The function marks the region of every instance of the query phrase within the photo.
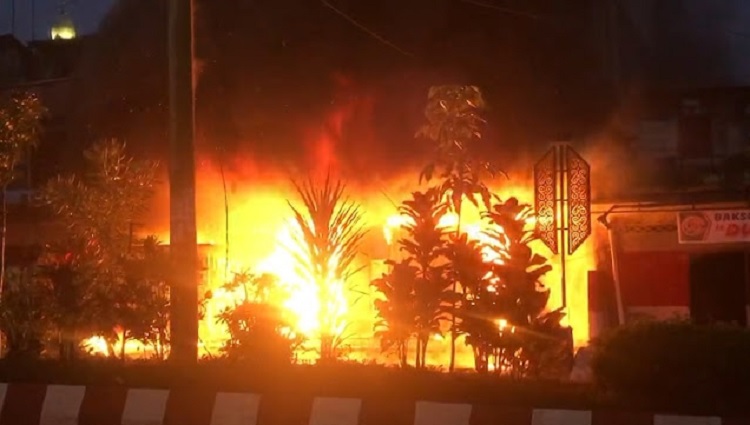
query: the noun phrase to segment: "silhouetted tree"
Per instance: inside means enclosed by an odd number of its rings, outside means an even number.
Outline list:
[[[165,360],[169,343],[169,327],[170,295],[168,279],[171,269],[168,251],[164,250],[155,236],[148,236],[139,243],[139,249],[128,254],[124,262],[124,284],[122,294],[118,296],[115,311],[121,331],[121,359],[125,360],[125,347],[127,341],[133,339],[153,348],[158,360]]]
[[[157,163],[137,160],[127,155],[124,144],[116,141],[98,143],[84,153],[89,165],[88,174],[54,178],[40,192],[40,201],[49,208],[66,230],[65,237],[50,254],[57,258],[53,263],[62,261],[63,269],[54,269],[63,274],[58,276],[61,306],[68,306],[67,300],[74,300],[73,304],[84,303],[78,311],[63,308],[59,314],[73,314],[81,317],[63,319],[67,326],[75,326],[103,337],[112,345],[119,339],[115,329],[123,326],[125,317],[117,314],[133,309],[134,288],[129,285],[126,266],[131,257],[131,226],[145,211],[153,194]],[[77,338],[77,329],[66,329],[64,338],[69,345]],[[86,324],[79,323],[85,319]]]
[[[476,207],[489,208],[491,197],[490,190],[483,181],[484,176],[493,177],[496,171],[477,148],[482,139],[482,130],[485,122],[479,114],[485,106],[481,91],[476,86],[438,86],[430,89],[425,114],[427,122],[417,134],[433,142],[434,153],[429,163],[425,166],[420,175],[420,181],[425,180],[428,184],[437,179],[436,187],[439,196],[447,202],[451,210],[457,214],[458,220],[455,231],[455,238],[460,237],[463,202],[467,200]],[[453,371],[455,364],[456,320],[453,316],[451,334],[451,352],[449,369]],[[456,292],[460,283],[454,275],[452,291]]]
[[[375,325],[375,336],[380,338],[382,351],[396,350],[401,367],[406,367],[408,363],[409,340],[416,335],[416,324],[418,320],[419,310],[418,301],[416,297],[418,281],[418,268],[411,264],[410,258],[399,262],[389,261],[391,270],[378,279],[373,280],[371,284],[382,297],[375,300],[374,304],[379,316]]]
[[[447,319],[447,303],[455,302],[447,274],[447,263],[444,256],[446,244],[446,234],[439,221],[446,213],[448,205],[440,200],[438,189],[430,189],[424,192],[414,192],[411,199],[404,201],[399,208],[401,215],[407,219],[403,227],[406,236],[398,241],[401,250],[405,253],[407,264],[415,268],[416,278],[413,290],[414,304],[413,331],[417,338],[415,367],[423,369],[426,365],[427,347],[431,337],[442,333],[440,327],[441,321]]]
[[[455,330],[456,334],[466,334],[466,344],[473,348],[476,370],[480,372],[486,372],[489,358],[493,351],[498,328],[491,318],[496,312],[492,300],[496,295],[492,282],[490,264],[485,261],[482,252],[482,246],[476,241],[469,239],[466,234],[462,234],[457,237],[452,238],[447,248],[446,255],[450,263],[451,277],[456,281],[461,282],[461,302],[454,307],[453,315],[457,319]]]
[[[47,338],[54,322],[53,311],[50,304],[52,300],[52,291],[47,280],[37,275],[26,273],[17,282],[8,284],[0,301],[0,329],[3,333],[7,342],[7,348],[6,357],[11,359],[22,358],[38,358],[44,350],[44,342]]]
[[[486,233],[490,240],[485,249],[492,250],[491,275],[487,282],[481,282],[466,292],[466,296],[461,314],[464,319],[462,326],[467,335],[467,342],[484,355],[479,358],[482,362],[490,361],[490,352],[494,358],[496,371],[524,375],[539,369],[543,351],[549,351],[556,346],[565,345],[560,321],[562,314],[560,310],[548,311],[547,306],[550,290],[542,285],[541,278],[553,269],[544,256],[534,253],[530,245],[537,237],[529,220],[533,217],[533,208],[513,198],[493,204],[491,209],[483,214],[488,226]],[[479,371],[488,371],[487,366],[481,365]]]

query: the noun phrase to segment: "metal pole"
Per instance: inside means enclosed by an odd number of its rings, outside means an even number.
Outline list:
[[[193,0],[169,0],[169,32],[170,148],[170,250],[173,268],[170,294],[171,308],[171,347],[170,360],[181,365],[189,365],[197,362],[198,352],[198,278],[197,239],[195,209],[194,105],[193,80]]]
[[[619,245],[617,240],[611,223],[607,227],[608,235],[610,246],[610,250],[612,258],[612,274],[616,300],[618,319],[618,325],[625,325],[625,311],[622,298],[620,277],[619,260]]]
[[[565,144],[560,143],[555,146],[556,152],[557,169],[559,184],[559,192],[557,198],[559,214],[559,227],[561,275],[561,306],[563,309],[567,307],[566,254],[566,231],[568,226],[565,206],[565,200],[567,199],[566,186],[566,171]]]
[[[30,3],[31,9],[31,40],[34,41],[36,40],[36,31],[35,27],[36,23],[36,0],[31,0],[31,5]]]
[[[11,0],[11,6],[10,4],[11,10],[11,14],[10,12],[11,18],[11,35],[16,36],[15,32],[16,14],[16,0]]]

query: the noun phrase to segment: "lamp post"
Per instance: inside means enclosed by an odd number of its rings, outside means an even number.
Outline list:
[[[198,354],[198,272],[195,203],[194,99],[193,74],[193,0],[169,0],[169,45],[170,143],[169,181],[170,185],[170,253],[172,261],[172,270],[170,286],[171,318],[171,349],[170,360],[180,365],[189,365],[197,362]]]

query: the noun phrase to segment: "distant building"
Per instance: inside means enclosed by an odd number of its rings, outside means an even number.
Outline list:
[[[33,55],[26,45],[10,34],[0,35],[0,88],[22,84],[29,80],[33,61]]]
[[[9,209],[8,226],[8,260],[10,265],[18,261],[23,262],[27,260],[28,247],[44,243],[58,230],[49,217],[30,203],[34,190],[62,170],[61,160],[68,138],[68,115],[74,98],[72,76],[80,57],[83,45],[89,38],[69,38],[59,37],[55,39],[34,41],[25,43],[8,34],[0,36],[0,98],[16,90],[27,90],[35,92],[42,100],[48,112],[44,125],[44,131],[40,145],[30,159],[18,167],[19,176],[9,189],[8,196]]]
[[[590,283],[594,318],[600,311],[607,310],[610,324],[621,320],[683,318],[705,323],[714,321],[731,322],[746,326],[750,323],[750,87],[732,86],[716,87],[695,85],[691,88],[654,88],[643,92],[633,115],[621,126],[626,135],[620,143],[626,146],[607,170],[601,170],[596,182],[616,182],[597,199],[598,220],[595,238],[600,253],[598,271]]]

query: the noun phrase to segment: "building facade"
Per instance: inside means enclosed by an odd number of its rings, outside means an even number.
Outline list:
[[[599,253],[598,271],[592,273],[590,286],[592,336],[604,327],[625,323],[641,318],[663,319],[680,318],[705,323],[721,321],[746,326],[750,321],[750,201],[748,189],[750,182],[750,129],[748,88],[728,87],[719,89],[659,90],[644,98],[637,117],[629,123],[630,132],[629,155],[623,158],[622,184],[598,199],[594,221],[596,225],[594,236]]]

